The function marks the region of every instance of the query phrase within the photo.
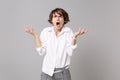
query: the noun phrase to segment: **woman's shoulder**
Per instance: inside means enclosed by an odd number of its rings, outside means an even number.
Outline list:
[[[52,30],[52,27],[46,27],[41,31],[43,32],[47,32]]]
[[[63,30],[66,31],[71,32],[73,30],[69,27],[63,27]]]

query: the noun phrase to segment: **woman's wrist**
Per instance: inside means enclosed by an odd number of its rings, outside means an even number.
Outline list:
[[[76,40],[77,38],[77,36],[73,36],[72,39]]]
[[[38,38],[38,37],[37,33],[35,33],[33,34],[34,38]]]

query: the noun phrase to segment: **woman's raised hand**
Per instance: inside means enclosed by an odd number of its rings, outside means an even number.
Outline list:
[[[74,33],[74,38],[78,38],[77,37],[84,34],[88,32],[88,30],[84,28],[80,28],[77,32]]]
[[[31,25],[25,25],[24,31],[32,35],[35,35],[36,33],[36,32],[32,27]]]

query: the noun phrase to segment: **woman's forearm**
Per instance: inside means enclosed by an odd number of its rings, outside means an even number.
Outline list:
[[[72,45],[74,45],[78,42],[76,40],[78,36],[82,35],[88,32],[88,30],[83,28],[78,31],[74,33],[74,35],[72,39]]]
[[[72,40],[72,44],[73,46],[76,45],[76,41],[77,43],[76,38],[77,37],[73,37]]]
[[[36,32],[31,26],[27,25],[26,25],[24,29],[24,31],[28,33],[33,36],[35,41],[36,47],[37,48],[41,47],[41,43],[39,38]]]
[[[37,48],[41,47],[41,43],[39,38],[37,34],[34,34],[34,41],[35,39],[36,48]]]

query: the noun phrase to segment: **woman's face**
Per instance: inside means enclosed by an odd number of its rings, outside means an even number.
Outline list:
[[[52,21],[53,25],[56,30],[61,30],[64,24],[64,17],[57,13],[55,13],[54,15],[53,13]]]

